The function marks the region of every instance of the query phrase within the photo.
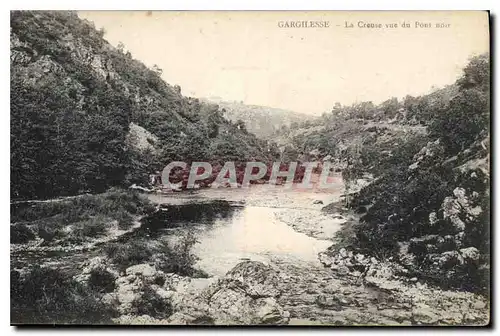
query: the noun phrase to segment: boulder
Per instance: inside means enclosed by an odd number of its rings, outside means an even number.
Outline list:
[[[103,269],[107,268],[108,262],[107,258],[101,257],[94,257],[82,263],[81,268],[82,266],[82,273],[87,274],[92,272],[93,270],[98,269]]]
[[[412,316],[414,321],[420,324],[436,324],[438,321],[440,317],[431,310],[432,309],[426,308],[419,308],[421,307],[412,310]]]
[[[355,255],[355,259],[358,263],[362,263],[365,259],[365,256],[363,254],[359,254],[359,253]]]
[[[429,254],[428,259],[432,264],[433,268],[437,271],[441,271],[450,269],[456,266],[464,264],[464,259],[461,254],[457,251],[449,251],[439,254]]]
[[[197,315],[193,316],[185,313],[179,312],[177,312],[173,314],[168,318],[168,324],[173,325],[213,325],[214,323],[213,319],[211,317],[207,316],[199,316]]]
[[[332,296],[322,295],[318,295],[316,298],[316,303],[319,307],[324,308],[338,308],[339,311],[340,309],[339,304],[337,300]]]
[[[225,287],[236,288],[242,291],[247,295],[253,297],[269,297],[278,296],[280,293],[278,286],[280,279],[277,272],[269,266],[267,266],[260,262],[252,261],[245,261],[238,264],[221,279],[218,284],[221,287]]]
[[[281,294],[278,288],[280,278],[275,270],[271,267],[255,261],[245,261],[238,264],[221,279],[217,282],[209,286],[202,294],[208,305],[208,312],[216,324],[249,324],[253,325],[262,324],[284,324],[288,323],[289,315],[276,301],[276,297]]]
[[[255,303],[255,321],[259,324],[283,324],[283,322],[288,322],[290,316],[289,312],[283,310],[281,306],[277,302],[275,298],[268,297],[268,298],[259,299]]]
[[[330,267],[333,263],[334,262],[334,258],[323,252],[322,252],[318,254],[318,258],[321,264],[322,264],[326,267]]]
[[[342,274],[340,275],[345,275],[349,274],[350,271],[348,267],[343,265],[337,268],[337,273]]]
[[[464,248],[459,251],[465,262],[469,263],[470,262],[475,262],[479,260],[480,254],[479,250],[477,248],[473,247],[467,247],[469,248]]]
[[[147,277],[151,277],[156,275],[157,273],[156,268],[153,266],[148,265],[150,264],[138,264],[140,265],[135,265],[130,267],[126,269],[126,275],[141,275]]]

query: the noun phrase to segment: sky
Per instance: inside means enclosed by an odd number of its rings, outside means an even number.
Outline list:
[[[94,22],[96,28],[105,28],[104,38],[116,46],[121,41],[134,57],[150,67],[156,64],[163,70],[162,78],[171,85],[181,85],[183,95],[201,98],[219,97],[225,100],[242,101],[247,104],[270,106],[315,115],[330,111],[336,102],[343,104],[365,101],[381,102],[392,97],[402,98],[408,94],[417,96],[454,82],[460,75],[463,67],[471,56],[489,51],[488,17],[486,12],[255,12],[203,12],[89,11],[79,13],[80,17]],[[328,21],[329,28],[280,28],[283,22],[304,21]],[[382,28],[365,28],[364,24],[382,24]],[[385,24],[398,23],[398,28],[386,28]],[[444,23],[448,28],[436,28],[435,23]],[[411,27],[401,28],[402,22],[408,23]],[[346,28],[346,23],[353,24],[354,28]],[[423,23],[433,25],[428,29]]]

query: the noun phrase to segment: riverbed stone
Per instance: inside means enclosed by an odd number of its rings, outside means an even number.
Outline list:
[[[318,258],[321,264],[322,263],[325,267],[329,267],[332,265],[334,258],[323,252],[318,254]]]
[[[414,321],[418,323],[427,324],[434,324],[439,320],[439,316],[433,312],[430,308],[431,307],[423,307],[421,308],[417,308],[412,310],[412,316]]]
[[[138,316],[127,314],[126,315],[122,315],[119,317],[115,319],[115,322],[119,324],[132,325],[156,325],[169,324],[167,320],[162,320],[154,318],[148,315],[142,315]]]
[[[339,302],[333,296],[329,295],[318,295],[316,298],[316,303],[319,307],[324,308],[335,308],[333,309],[339,308]]]
[[[271,267],[260,262],[252,261],[245,261],[238,264],[221,279],[217,282],[209,286],[203,295],[209,306],[208,312],[217,324],[284,324],[288,322],[289,316],[277,302],[276,297],[280,295],[279,284],[280,278],[276,270]]]
[[[233,288],[236,287],[244,291],[248,295],[254,297],[263,297],[276,296],[280,294],[279,286],[278,285],[280,278],[275,270],[271,267],[263,264],[264,263],[253,261],[245,261],[240,263],[227,273],[220,283],[227,285]]]
[[[479,260],[480,254],[479,250],[477,248],[473,247],[467,247],[469,248],[464,248],[459,251],[465,262],[474,262],[478,260]]]
[[[141,275],[146,277],[150,277],[155,276],[157,272],[155,267],[148,264],[138,264],[140,265],[135,265],[128,268],[127,268],[125,273],[128,275]]]
[[[194,315],[196,316],[191,315],[181,312],[177,312],[173,314],[168,318],[168,324],[173,325],[213,325],[214,323],[213,319],[210,316],[206,315],[202,316]]]
[[[337,268],[337,272],[342,275],[346,275],[349,274],[349,268],[347,266],[343,265],[342,265]]]
[[[479,300],[477,300],[473,303],[473,307],[476,309],[484,309],[486,306],[487,305],[485,301]]]

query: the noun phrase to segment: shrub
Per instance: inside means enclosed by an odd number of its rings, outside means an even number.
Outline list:
[[[65,224],[62,220],[60,215],[56,215],[51,217],[42,219],[38,221],[33,222],[34,227],[36,227],[36,231],[38,236],[46,241],[51,241],[57,238],[64,237],[65,233],[63,231]]]
[[[111,273],[104,269],[99,268],[97,269],[93,269],[90,274],[89,281],[89,286],[93,289],[99,292],[103,292],[107,293],[112,292],[115,288],[115,276]]]
[[[38,203],[24,203],[11,205],[11,222],[32,221],[43,218],[54,216],[62,212],[67,205],[66,203],[62,202],[40,202]]]
[[[143,287],[143,292],[141,296],[132,302],[132,306],[135,310],[137,315],[148,315],[155,318],[162,319],[169,317],[173,311],[171,303],[162,297],[157,294],[150,286]]]
[[[118,212],[114,215],[114,219],[118,220],[118,225],[119,229],[123,230],[127,230],[128,229],[132,226],[134,222],[134,218],[127,212],[123,210]]]
[[[192,247],[197,241],[192,232],[188,232],[187,234],[179,238],[177,242],[171,245],[165,241],[162,242],[159,249],[161,254],[157,260],[157,266],[166,273],[175,273],[186,276],[200,275],[202,277],[207,276],[202,272],[194,269],[194,265],[198,259],[191,251]]]
[[[57,270],[35,266],[21,280],[17,272],[11,272],[11,277],[13,281],[11,285],[11,323],[20,324],[31,324],[35,323],[46,324],[112,324],[111,318],[116,316],[116,310],[102,303],[99,294],[86,286],[79,283]]]
[[[479,138],[483,137],[488,131],[490,119],[490,72],[489,53],[472,58],[469,63],[464,69],[462,77],[457,82],[459,89],[459,93],[451,99],[449,106],[435,113],[435,117],[429,127],[430,133],[432,136],[441,138],[447,150],[450,154],[454,154],[466,148]]]
[[[35,239],[35,235],[33,233],[26,225],[22,224],[18,224],[16,225],[11,225],[10,229],[11,239],[11,243],[18,244],[26,243],[31,240]]]
[[[89,237],[94,238],[103,235],[107,229],[111,222],[112,219],[101,216],[97,216],[87,220],[79,222],[75,224],[73,229],[71,232],[71,240],[82,241]]]
[[[130,266],[143,263],[149,261],[152,256],[156,251],[147,241],[142,240],[138,240],[126,244],[122,243],[111,243],[105,247],[105,251],[107,255],[110,259],[112,263],[116,265],[120,270],[123,270]]]

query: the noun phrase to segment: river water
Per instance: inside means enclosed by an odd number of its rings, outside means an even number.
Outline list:
[[[243,260],[253,260],[267,263],[305,263],[319,266],[317,254],[332,245],[333,236],[340,228],[343,221],[321,212],[321,208],[325,205],[338,200],[343,191],[342,178],[336,177],[336,187],[323,190],[308,190],[288,189],[282,186],[256,185],[246,189],[205,189],[193,192],[149,195],[152,201],[161,204],[164,209],[174,208],[177,215],[180,207],[189,207],[191,212],[203,213],[203,207],[210,206],[211,202],[229,201],[233,210],[223,216],[211,214],[211,218],[189,214],[195,217],[190,225],[167,231],[170,236],[175,236],[188,228],[194,233],[198,241],[192,249],[199,260],[196,266],[212,276],[221,276]]]

